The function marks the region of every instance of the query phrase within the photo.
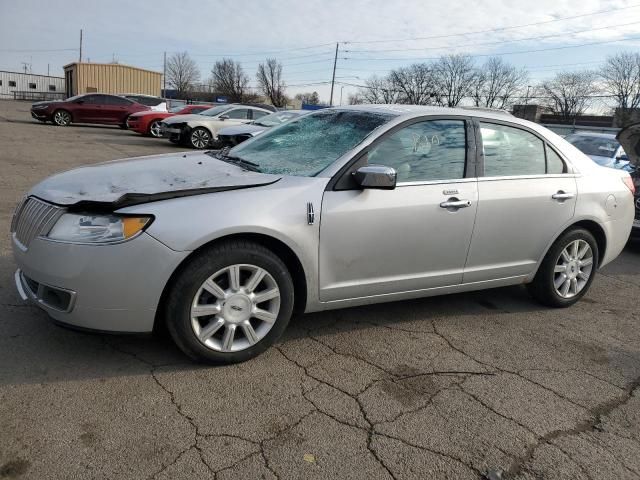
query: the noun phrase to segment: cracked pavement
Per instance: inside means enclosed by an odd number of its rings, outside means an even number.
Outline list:
[[[80,333],[56,326],[37,308],[23,304],[13,289],[14,268],[7,231],[13,206],[30,185],[56,171],[73,166],[132,155],[179,150],[161,140],[147,139],[109,127],[53,127],[28,120],[28,103],[0,102],[0,187],[0,302],[0,478],[265,479],[279,478],[354,479],[559,479],[640,478],[640,314],[636,305],[640,296],[640,245],[629,244],[619,259],[599,273],[587,297],[570,309],[552,311],[533,302],[521,287],[509,288],[312,314],[294,318],[281,341],[255,360],[234,366],[208,367],[193,364],[166,339],[144,336],[117,336]]]

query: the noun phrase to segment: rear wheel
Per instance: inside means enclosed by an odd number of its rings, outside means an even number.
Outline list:
[[[546,305],[554,307],[567,307],[575,303],[586,294],[593,280],[598,264],[599,255],[597,242],[591,233],[585,229],[577,228],[569,231],[564,234],[552,245],[544,259],[533,281],[528,287],[530,292],[535,299]]]
[[[71,124],[72,119],[70,113],[65,110],[56,110],[53,115],[53,123],[58,126],[67,126]]]
[[[118,126],[120,127],[120,128],[125,130],[128,129],[127,123],[128,117],[128,115],[124,120],[124,122]]]
[[[154,120],[150,123],[149,127],[148,132],[152,137],[159,138],[163,136],[160,124],[161,124],[161,120]]]
[[[189,143],[193,148],[200,149],[204,149],[208,147],[212,137],[211,133],[205,128],[201,127],[197,127],[191,131],[189,138]]]
[[[286,327],[292,314],[294,296],[292,279],[284,263],[268,249],[254,242],[234,241],[215,246],[194,257],[178,275],[170,288],[165,315],[167,328],[175,342],[187,355],[196,360],[211,363],[234,363],[247,360],[260,354],[278,339]]]

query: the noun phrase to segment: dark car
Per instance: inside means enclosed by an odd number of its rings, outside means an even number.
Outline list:
[[[39,102],[32,104],[31,111],[32,117],[43,122],[50,121],[59,126],[67,126],[72,123],[86,123],[116,125],[126,129],[127,118],[134,113],[149,110],[149,107],[120,96],[104,94],[97,94],[93,93],[71,97],[63,101],[57,101]]]

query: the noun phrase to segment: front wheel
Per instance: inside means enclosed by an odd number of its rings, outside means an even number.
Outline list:
[[[160,138],[163,136],[161,128],[161,120],[155,120],[150,123],[148,132],[150,136],[154,137],[155,138]]]
[[[544,259],[533,281],[528,287],[530,292],[535,299],[548,306],[555,307],[567,307],[575,303],[586,294],[594,278],[598,263],[599,254],[597,242],[590,232],[581,228],[576,228],[565,233],[552,245]]]
[[[175,342],[186,354],[195,360],[210,363],[234,363],[244,361],[259,355],[277,340],[286,328],[292,313],[294,300],[293,282],[285,265],[275,254],[261,245],[252,242],[234,241],[215,246],[194,257],[180,273],[170,287],[166,305],[165,316],[167,328]]]
[[[65,110],[56,110],[53,115],[53,123],[58,126],[67,126],[71,124],[71,117],[70,113]]]
[[[201,127],[197,127],[191,131],[189,138],[189,143],[193,148],[200,149],[204,149],[208,147],[212,137],[211,133],[205,128]]]

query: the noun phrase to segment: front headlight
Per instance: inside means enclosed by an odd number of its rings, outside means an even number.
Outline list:
[[[105,215],[75,214],[67,213],[62,215],[47,235],[48,239],[76,243],[103,244],[120,242],[134,237],[150,224],[152,217],[148,216],[121,216],[113,214]]]

